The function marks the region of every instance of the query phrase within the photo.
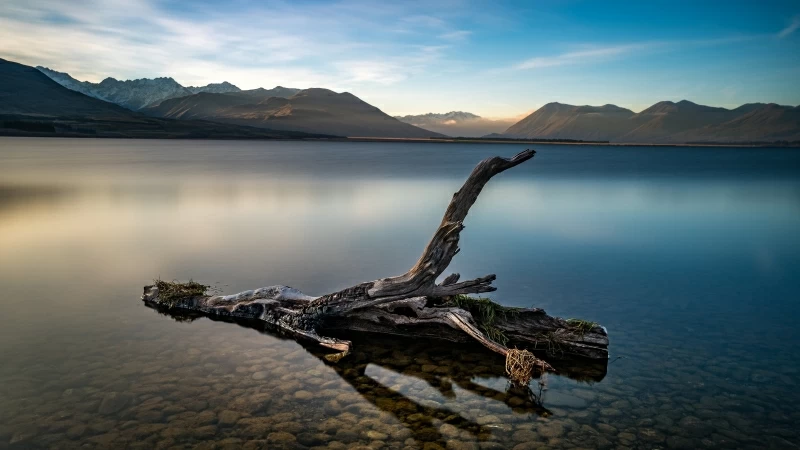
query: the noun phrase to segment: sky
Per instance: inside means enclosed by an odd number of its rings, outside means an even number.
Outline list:
[[[661,100],[688,100],[707,105],[731,107],[756,101],[800,105],[800,1],[611,1],[467,1],[455,0],[393,1],[91,0],[1,0],[0,5],[0,58],[66,72],[78,79],[97,82],[108,76],[120,79],[171,77],[185,86],[227,81],[245,90],[260,87],[321,87],[352,93],[394,116],[460,110],[492,118],[520,117],[549,102],[598,105],[611,103],[639,111]]]

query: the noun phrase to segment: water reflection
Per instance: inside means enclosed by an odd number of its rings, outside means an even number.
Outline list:
[[[450,440],[485,448],[542,447],[655,448],[786,448],[798,441],[797,382],[800,366],[797,299],[800,293],[800,152],[778,149],[608,148],[541,146],[534,160],[492,180],[470,213],[452,269],[467,278],[498,273],[496,300],[506,305],[543,307],[551,315],[589,319],[608,326],[614,363],[589,374],[602,382],[578,381],[587,368],[551,377],[540,405],[553,415],[544,418],[523,393],[509,392],[500,367],[478,353],[367,342],[341,366],[331,366],[293,342],[206,320],[181,325],[141,307],[136,297],[153,278],[201,280],[231,293],[273,284],[288,284],[315,295],[405,271],[418,257],[452,195],[477,161],[491,155],[511,155],[523,149],[512,145],[439,145],[20,139],[0,139],[0,354],[0,448],[227,446],[276,447],[280,438],[305,447],[384,443],[386,447],[418,446],[419,439]],[[389,397],[399,416],[383,408],[382,396]],[[461,425],[450,425],[443,410],[451,411]]]
[[[503,425],[490,422],[479,423],[432,400],[408,396],[410,389],[405,387],[420,382],[435,389],[443,398],[456,399],[455,387],[491,402],[503,403],[515,415],[534,415],[546,417],[553,415],[543,400],[544,383],[531,382],[533,386],[539,386],[537,392],[529,386],[514,385],[506,378],[503,358],[479,346],[465,344],[457,345],[426,339],[421,342],[404,338],[394,338],[363,333],[349,336],[354,342],[354,352],[336,363],[329,362],[318,345],[304,346],[305,350],[332,369],[366,401],[395,418],[412,433],[412,437],[420,445],[430,442],[446,445],[450,437],[442,436],[442,424],[467,432],[474,440],[485,441],[492,438],[492,431]],[[236,324],[274,338],[292,340],[277,329],[259,321],[239,320],[165,308],[145,301],[145,306],[178,322],[186,323],[205,318],[215,321]],[[554,363],[558,368],[559,374],[584,382],[600,382],[605,375],[608,361],[563,360]],[[501,390],[478,383],[475,379],[505,381],[505,389]],[[370,375],[377,375],[381,382]]]

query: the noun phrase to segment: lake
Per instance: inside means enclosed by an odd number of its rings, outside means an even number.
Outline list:
[[[800,311],[800,152],[794,149],[576,146],[560,145],[122,140],[0,138],[0,356],[0,448],[456,448],[795,448],[800,440]],[[466,279],[496,272],[494,300],[509,306],[539,306],[552,315],[597,321],[609,330],[611,359],[600,375],[590,378],[550,374],[540,398],[537,381],[530,386],[541,403],[533,404],[527,393],[509,386],[500,361],[474,347],[364,337],[355,340],[355,352],[334,365],[292,340],[231,323],[158,314],[140,301],[142,287],[156,278],[202,281],[228,293],[283,283],[315,296],[405,271],[417,260],[454,193],[478,161],[493,155],[510,156],[528,147],[538,150],[534,159],[492,179],[469,214],[458,254],[447,273],[458,272]]]

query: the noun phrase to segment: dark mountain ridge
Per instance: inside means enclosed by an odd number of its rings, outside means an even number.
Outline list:
[[[333,137],[288,131],[280,131],[203,121],[183,121],[150,117],[64,87],[36,68],[0,59],[0,135],[100,137],[151,138],[215,138],[280,139],[314,137]]]
[[[92,118],[127,118],[131,116],[130,111],[117,105],[96,99],[79,92],[67,89],[63,87],[35,68],[9,61],[0,58],[0,113],[7,114],[21,114],[45,117],[70,116],[80,116]]]

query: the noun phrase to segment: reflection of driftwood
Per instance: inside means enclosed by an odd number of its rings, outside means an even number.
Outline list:
[[[448,301],[456,296],[494,291],[492,284],[495,274],[459,282],[459,274],[452,274],[437,285],[436,280],[445,270],[459,250],[458,245],[464,219],[486,183],[495,175],[531,159],[535,152],[526,150],[509,159],[494,156],[479,163],[459,191],[454,194],[441,222],[417,263],[405,274],[364,283],[330,294],[314,297],[285,286],[273,286],[225,296],[209,296],[192,289],[186,290],[186,295],[165,295],[167,284],[146,286],[142,300],[173,308],[197,311],[209,315],[256,319],[274,326],[301,340],[310,341],[340,352],[333,360],[345,355],[351,350],[351,341],[323,336],[326,331],[364,331],[395,335],[438,338],[455,341],[474,340],[491,350],[505,356],[510,352],[509,347],[488,337],[470,313]],[[496,319],[492,327],[507,337],[509,346],[530,350],[544,350],[551,356],[574,355],[597,359],[607,359],[607,334],[601,326],[576,327],[561,319],[550,317],[539,309],[510,309],[510,313]],[[551,368],[545,361],[535,360],[542,368]]]
[[[389,374],[421,380],[436,390],[446,399],[456,398],[455,385],[473,395],[504,404],[515,414],[547,416],[550,412],[539,396],[528,387],[508,383],[505,392],[477,383],[476,378],[496,378],[504,376],[504,366],[502,358],[478,348],[471,349],[468,360],[453,361],[449,356],[459,352],[464,344],[432,343],[404,338],[397,338],[374,335],[366,336],[362,341],[357,341],[358,352],[335,363],[331,363],[315,344],[305,348],[310,354],[321,359],[366,400],[379,409],[390,413],[412,433],[412,437],[420,443],[432,441],[445,445],[446,438],[441,435],[437,424],[446,423],[467,432],[479,441],[489,437],[492,428],[480,424],[448,408],[447,405],[416,401],[401,391],[387,386],[366,373],[370,365],[378,366]],[[556,370],[562,375],[585,382],[600,382],[606,375],[607,360],[577,360],[559,359],[554,362]],[[226,316],[207,316],[211,319],[235,323],[275,337],[281,337],[281,330],[258,321],[237,319]],[[178,321],[188,322],[205,316],[194,312],[164,308],[152,303],[146,305]],[[442,358],[445,362],[434,372],[425,372],[415,360],[421,355]]]

